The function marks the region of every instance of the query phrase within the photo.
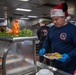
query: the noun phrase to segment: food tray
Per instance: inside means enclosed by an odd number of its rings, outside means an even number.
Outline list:
[[[62,58],[62,55],[58,53],[50,53],[42,55],[46,58],[51,60],[56,59]]]

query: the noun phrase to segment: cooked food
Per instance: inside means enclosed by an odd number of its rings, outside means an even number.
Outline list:
[[[61,57],[63,56],[59,53],[55,52],[54,55],[57,57]]]
[[[55,59],[63,57],[62,56],[60,53],[57,52],[53,53],[44,54],[51,59]]]

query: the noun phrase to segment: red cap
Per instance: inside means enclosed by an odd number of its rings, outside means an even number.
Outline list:
[[[62,3],[59,5],[54,7],[54,9],[59,9],[63,10],[64,14],[65,12],[65,17],[69,16],[68,15],[68,7],[67,3]]]
[[[65,16],[66,18],[66,20],[69,15],[68,14],[68,7],[67,3],[62,3],[59,5],[54,7],[51,11],[51,17],[58,16]],[[68,21],[70,19],[69,17]]]
[[[65,12],[68,10],[68,6],[67,3],[62,3],[59,5],[54,7],[54,9],[62,9],[64,13]]]

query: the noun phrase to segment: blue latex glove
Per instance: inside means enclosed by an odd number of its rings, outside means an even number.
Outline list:
[[[39,55],[42,56],[45,54],[46,50],[47,49],[43,48],[39,51]]]
[[[64,54],[63,53],[62,58],[58,59],[58,61],[64,62],[68,61],[66,60],[70,58],[68,54]]]

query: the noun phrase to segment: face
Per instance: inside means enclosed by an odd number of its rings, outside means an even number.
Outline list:
[[[45,26],[45,24],[41,22],[40,21],[40,26]]]
[[[64,17],[56,16],[58,17],[53,17],[52,20],[56,27],[59,28],[65,25],[65,17]]]

